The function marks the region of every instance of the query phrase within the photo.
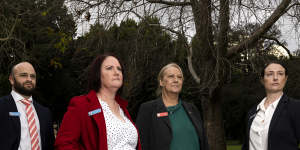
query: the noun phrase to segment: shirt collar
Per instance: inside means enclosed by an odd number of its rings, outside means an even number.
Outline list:
[[[282,95],[270,105],[273,106],[273,108],[276,108],[278,104],[280,99],[281,99]]]
[[[16,91],[12,90],[11,93],[12,96],[15,101],[16,102],[20,101],[24,99],[26,99],[18,93]],[[27,100],[32,101],[33,100],[31,95],[30,98]]]
[[[170,111],[174,111],[179,109],[180,107],[181,109],[182,103],[180,99],[179,98],[178,104],[175,104],[177,105],[167,107],[167,110]]]
[[[259,104],[258,106],[257,104],[257,109],[255,110],[261,110],[259,109],[265,110],[264,104],[266,99],[266,96]],[[276,108],[278,104],[280,99],[281,99],[282,95],[272,103],[269,105],[275,109]]]

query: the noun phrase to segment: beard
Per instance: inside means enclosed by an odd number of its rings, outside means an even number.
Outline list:
[[[34,93],[35,89],[35,85],[31,82],[24,82],[23,84],[19,82],[14,79],[13,78],[15,85],[14,83],[14,87],[15,91],[21,94],[26,96],[30,96]],[[25,88],[25,87],[24,85],[29,83],[32,84],[32,88]]]

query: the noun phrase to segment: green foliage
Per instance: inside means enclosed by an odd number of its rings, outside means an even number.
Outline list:
[[[72,39],[75,33],[75,23],[73,20],[71,15],[67,14],[67,10],[64,5],[64,1],[59,0],[47,1],[42,1],[18,0],[14,0],[9,2],[3,0],[1,7],[4,9],[1,9],[3,15],[1,15],[2,19],[6,20],[8,21],[0,23],[4,27],[0,29],[0,35],[4,36],[8,34],[4,34],[11,30],[11,26],[15,25],[14,29],[11,33],[9,40],[1,42],[0,52],[2,57],[6,56],[9,62],[17,62],[21,60],[29,60],[35,63],[43,61],[48,62],[50,65],[50,60],[55,57],[61,57],[59,55],[67,50],[69,43]],[[6,66],[7,63],[2,63],[0,64]],[[17,20],[15,22],[7,20]],[[47,57],[40,57],[45,56]]]
[[[54,45],[54,48],[58,49],[61,53],[63,53],[67,50],[68,46],[72,40],[72,37],[67,35],[68,34],[62,33],[60,32],[59,34],[60,38],[59,42]]]

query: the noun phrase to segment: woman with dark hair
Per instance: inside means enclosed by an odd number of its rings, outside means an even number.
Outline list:
[[[114,56],[110,55],[100,55],[94,60],[89,69],[88,80],[89,93],[86,95],[77,96],[72,98],[69,104],[67,112],[65,114],[56,139],[55,144],[55,148],[58,150],[132,150],[141,149],[138,138],[138,133],[126,108],[128,103],[117,94],[123,84],[123,68],[120,64],[119,60]]]
[[[201,116],[197,108],[193,104],[182,101],[179,98],[179,94],[181,91],[184,78],[181,68],[175,63],[170,63],[162,68],[158,76],[159,91],[161,91],[159,97],[155,100],[150,101],[143,104],[140,107],[136,123],[140,133],[141,137],[141,144],[143,150],[208,150],[208,146],[206,136],[202,122]]]
[[[276,61],[272,61],[266,65],[263,69],[261,73],[261,82],[265,88],[266,96],[261,102],[250,110],[247,117],[248,122],[246,135],[245,142],[242,149],[245,150],[299,150],[298,144],[300,143],[300,101],[298,101],[285,95],[283,91],[285,85],[288,77],[288,71],[286,67],[281,63]]]

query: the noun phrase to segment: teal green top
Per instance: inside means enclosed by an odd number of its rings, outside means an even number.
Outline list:
[[[198,136],[195,128],[187,114],[181,103],[180,99],[178,104],[174,106],[167,107],[168,114],[170,121],[172,129],[172,139],[170,147],[170,150],[200,150],[200,145]]]

